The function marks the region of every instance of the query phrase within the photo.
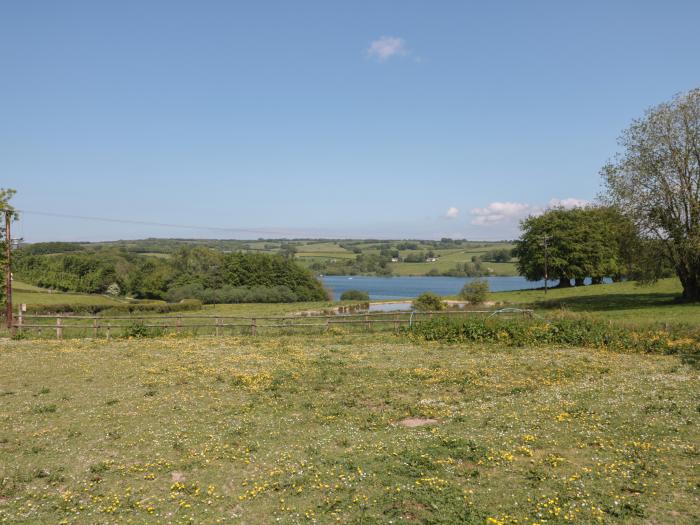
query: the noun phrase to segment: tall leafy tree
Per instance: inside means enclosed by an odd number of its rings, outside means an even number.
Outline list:
[[[643,238],[657,241],[663,255],[672,265],[682,284],[684,300],[700,301],[700,89],[694,89],[648,110],[644,117],[634,121],[618,140],[623,152],[602,169],[602,175],[607,187],[607,198],[634,222]]]
[[[520,274],[531,280],[539,280],[544,278],[545,259],[544,238],[547,237],[547,262],[549,278],[559,279],[559,287],[570,286],[572,278],[578,284],[582,284],[585,277],[592,277],[595,282],[601,282],[603,277],[617,275],[620,269],[619,249],[612,232],[611,224],[612,216],[610,210],[593,207],[572,209],[554,208],[538,216],[531,216],[521,222],[522,237],[517,241],[513,254],[518,257],[518,267]]]

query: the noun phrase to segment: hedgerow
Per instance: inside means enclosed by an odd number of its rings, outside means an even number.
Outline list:
[[[66,313],[100,314],[104,316],[137,313],[165,313],[198,310],[202,308],[202,302],[194,299],[189,299],[176,303],[154,302],[149,302],[117,304],[84,304],[74,303],[38,305],[27,305],[27,314],[32,314],[36,315]]]

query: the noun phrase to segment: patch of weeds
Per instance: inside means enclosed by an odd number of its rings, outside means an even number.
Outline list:
[[[38,479],[48,478],[51,474],[48,470],[44,469],[37,469],[34,473],[34,477]]]
[[[395,463],[390,468],[395,474],[415,478],[419,478],[435,470],[436,466],[428,454],[423,453],[419,451],[405,449],[396,455],[396,459],[398,459],[399,463]]]
[[[137,338],[158,337],[164,335],[164,330],[159,327],[152,327],[146,326],[143,322],[137,321],[125,326],[122,333],[123,337],[128,338]]]
[[[483,525],[486,521],[486,515],[479,509],[465,504],[464,492],[459,487],[446,483],[442,484],[438,478],[433,478],[432,483],[426,483],[412,489],[399,507],[392,509],[385,513],[400,519],[410,516],[410,521],[428,524]]]
[[[36,414],[40,414],[55,413],[57,410],[57,405],[53,404],[48,404],[44,405],[38,405],[34,407],[32,411]]]
[[[59,473],[53,473],[47,480],[50,484],[55,485],[59,484],[64,483],[66,479],[65,476]]]
[[[89,468],[89,472],[93,474],[99,474],[107,472],[110,468],[110,463],[106,461],[102,461],[97,463],[92,464]]]
[[[604,507],[604,511],[608,514],[617,518],[631,518],[635,517],[640,518],[646,516],[646,512],[639,502],[627,500],[629,501],[624,501],[618,504],[609,504]]]
[[[534,485],[536,485],[547,479],[547,473],[541,468],[535,467],[531,467],[533,468],[528,469],[524,476],[524,477]]]
[[[108,400],[105,404],[107,406],[112,406],[120,402],[116,399],[110,399],[112,400]]]
[[[486,447],[480,445],[472,440],[460,437],[444,437],[438,442],[430,445],[425,451],[435,458],[446,457],[450,457],[469,461],[474,463],[487,456],[487,451]]]

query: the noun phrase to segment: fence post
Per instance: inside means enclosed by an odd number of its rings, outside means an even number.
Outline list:
[[[17,321],[17,327],[20,334],[22,333],[23,316],[22,305],[20,305],[18,310]]]
[[[395,332],[398,332],[399,328],[399,314],[395,314],[394,317],[394,328]]]
[[[98,323],[97,316],[94,316],[93,319],[93,334],[94,338],[97,338],[98,336]]]
[[[251,321],[251,335],[255,336],[257,333],[257,323],[255,318],[252,318]]]
[[[330,327],[330,317],[326,317],[325,329],[326,333],[329,329]]]
[[[56,320],[56,335],[57,339],[62,339],[63,332],[62,325],[62,320],[60,315],[57,315]]]
[[[177,332],[181,332],[182,326],[182,319],[179,315],[177,318],[177,323],[176,321],[177,327]]]
[[[215,335],[218,337],[220,334],[220,320],[221,319],[217,318],[215,320]]]
[[[370,315],[366,314],[365,317],[366,328],[368,332],[370,329],[371,324],[370,321],[369,316]]]
[[[110,325],[108,322],[106,325],[106,336],[107,340],[109,340],[111,335],[110,332]]]

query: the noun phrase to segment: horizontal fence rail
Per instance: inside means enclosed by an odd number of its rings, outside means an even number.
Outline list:
[[[375,329],[398,331],[403,326],[435,317],[467,316],[478,315],[487,318],[496,315],[514,315],[532,317],[533,310],[504,309],[500,310],[453,310],[422,312],[414,311],[361,313],[329,315],[246,316],[236,315],[170,315],[94,316],[61,314],[49,315],[45,314],[29,315],[20,313],[14,320],[12,333],[22,335],[32,333],[41,337],[90,337],[137,336],[162,335],[166,333],[190,333],[194,335],[257,335],[263,332],[291,330],[293,332],[299,329],[327,331],[333,328],[354,331],[371,331]]]

